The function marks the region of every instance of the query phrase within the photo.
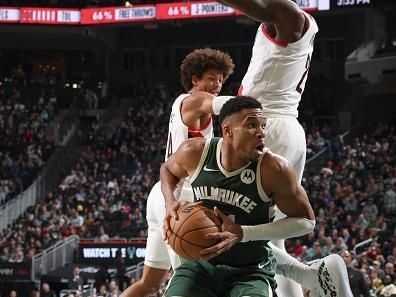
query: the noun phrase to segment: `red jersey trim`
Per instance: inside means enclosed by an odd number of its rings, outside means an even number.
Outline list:
[[[211,117],[207,124],[206,123],[203,127],[197,128],[189,127],[188,125],[188,131],[191,132],[199,132],[204,130],[207,129],[212,122],[212,118]]]
[[[199,132],[204,130],[207,129],[212,122],[212,118],[210,118],[210,119],[207,124],[206,124],[202,127],[198,128],[190,127],[184,123],[188,128],[188,131],[191,132]],[[182,108],[184,100],[188,98],[189,97],[191,96],[187,96],[181,101],[180,106],[180,116],[181,114]]]
[[[243,89],[243,85],[241,84],[238,90],[238,96],[242,96]]]
[[[205,137],[201,134],[203,133],[198,132],[188,131],[188,136],[189,140],[191,138],[203,138]]]
[[[271,37],[267,31],[263,22],[261,25],[262,33],[271,41],[276,44],[282,47],[287,47],[288,43],[279,41]],[[308,20],[308,26],[307,28],[299,40],[295,41],[297,42],[303,38],[310,28],[311,24],[311,23],[314,19],[312,15],[309,14],[302,10],[302,11],[304,15]]]
[[[287,47],[288,43],[286,42],[282,42],[278,40],[277,40],[270,36],[268,32],[266,30],[265,25],[263,22],[261,25],[261,30],[263,33],[267,38],[268,39],[272,42],[279,46],[283,47]]]

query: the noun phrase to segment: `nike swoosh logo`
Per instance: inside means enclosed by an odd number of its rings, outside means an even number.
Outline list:
[[[203,169],[204,171],[209,172],[216,172],[220,170],[208,168],[206,164]]]
[[[258,264],[258,268],[260,269],[264,268],[265,265],[263,264]]]

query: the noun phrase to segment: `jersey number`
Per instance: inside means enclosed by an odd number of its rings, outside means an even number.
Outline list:
[[[308,54],[305,66],[305,70],[296,88],[297,92],[300,92],[298,93],[302,94],[303,90],[301,87],[302,83],[306,80],[307,76],[310,66],[311,58]]]
[[[172,135],[170,131],[168,138],[167,151],[167,158],[169,158],[169,156],[173,153],[172,142]]]

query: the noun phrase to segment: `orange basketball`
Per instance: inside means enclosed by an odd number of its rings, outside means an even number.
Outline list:
[[[216,216],[215,212],[201,205],[187,205],[179,209],[178,214],[178,220],[174,220],[173,216],[170,220],[170,229],[167,234],[168,242],[172,249],[179,255],[187,259],[200,259],[200,251],[216,244],[221,240],[217,239],[206,239],[204,235],[211,233],[221,231],[221,220]]]

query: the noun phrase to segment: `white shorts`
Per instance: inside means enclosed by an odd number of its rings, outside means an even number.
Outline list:
[[[301,184],[306,158],[306,141],[304,129],[295,117],[286,115],[270,114],[266,114],[267,120],[266,128],[267,132],[265,139],[265,144],[272,152],[280,155],[287,159],[292,165],[295,171],[297,177],[297,181]],[[276,220],[286,216],[276,208]]]
[[[148,233],[146,247],[145,259],[144,264],[153,268],[169,270],[171,266],[174,269],[180,265],[180,257],[174,253],[174,252],[166,243],[163,239],[163,234],[162,230],[163,222],[166,213],[165,206],[165,200],[162,193],[160,182],[157,182],[153,187],[147,199],[147,213],[146,217],[148,224]],[[182,187],[182,191],[180,194],[180,198],[184,200],[193,201],[193,198],[191,186],[189,185]]]

